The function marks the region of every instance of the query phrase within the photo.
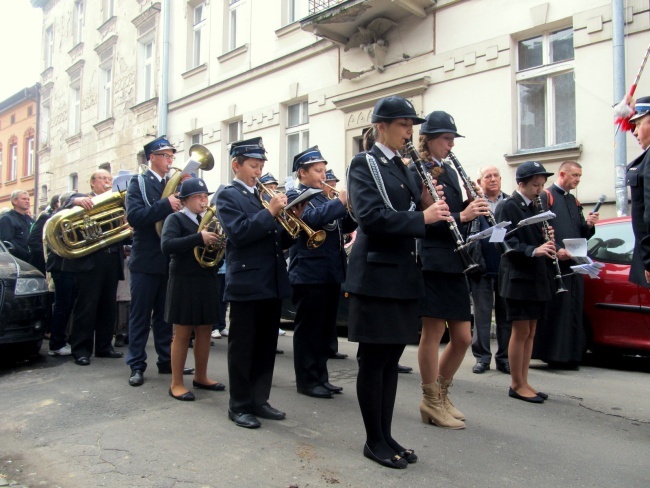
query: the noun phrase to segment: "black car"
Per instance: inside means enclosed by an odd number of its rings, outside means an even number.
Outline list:
[[[43,334],[49,319],[49,303],[47,282],[42,273],[31,265],[13,256],[1,242],[0,245],[0,359],[24,358],[39,353],[43,339]]]

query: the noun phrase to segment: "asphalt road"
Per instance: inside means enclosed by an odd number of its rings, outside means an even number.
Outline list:
[[[650,487],[650,360],[630,358],[607,365],[593,364],[576,371],[550,371],[540,362],[531,369],[530,382],[551,395],[544,405],[527,404],[507,397],[508,376],[494,370],[478,375],[470,373],[474,360],[469,353],[455,380],[451,398],[467,417],[466,431],[448,431],[421,423],[418,408],[420,397],[418,374],[401,375],[394,421],[394,436],[404,445],[417,451],[420,461],[404,470],[391,470],[372,463],[362,456],[364,433],[355,393],[356,360],[330,360],[331,382],[344,387],[344,393],[330,400],[318,400],[296,394],[290,333],[278,341],[285,354],[277,357],[271,405],[288,412],[286,421],[264,421],[261,430],[240,429],[227,419],[228,392],[195,391],[198,400],[192,403],[175,401],[168,396],[169,376],[158,375],[154,365],[146,375],[146,383],[137,389],[128,385],[129,370],[122,360],[94,359],[89,367],[76,366],[70,359],[45,357],[33,362],[0,368],[0,474],[29,486],[67,487],[319,487],[332,485],[346,487],[627,487]],[[227,383],[225,337],[212,348],[209,369],[212,378]],[[417,348],[409,345],[400,363],[416,367]],[[339,349],[353,357],[357,346],[341,338]]]

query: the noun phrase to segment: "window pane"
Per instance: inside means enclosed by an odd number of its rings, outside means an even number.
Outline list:
[[[228,129],[228,143],[239,141],[241,139],[241,135],[243,123],[243,121],[238,121],[229,124]]]
[[[295,104],[288,107],[288,127],[293,127],[297,126],[301,124],[300,115],[300,104]]]
[[[555,143],[558,144],[576,141],[576,120],[575,97],[575,86],[574,73],[571,72],[553,77],[553,81],[555,113]]]
[[[302,111],[302,115],[301,119],[303,124],[307,123],[309,122],[308,107],[308,103],[309,102],[305,101],[301,104]]]
[[[300,152],[300,136],[299,132],[294,134],[287,135],[287,155],[289,167],[291,167],[293,163],[294,156]]]
[[[573,35],[573,30],[570,28],[550,34],[550,58],[551,62],[557,62],[574,58]]]
[[[310,147],[309,140],[309,131],[303,131],[302,134],[302,145],[301,150],[305,150]]]
[[[203,5],[200,5],[194,9],[194,25],[196,25],[200,23],[203,19]]]
[[[546,123],[545,110],[546,88],[546,77],[540,76],[523,81],[518,84],[519,92],[520,116],[520,149],[529,149],[543,147],[546,145],[545,129]]]
[[[596,226],[596,233],[588,242],[588,256],[599,261],[620,264],[630,264],[632,260],[632,255],[634,248],[634,236],[632,232],[632,227],[626,222],[625,223]],[[609,245],[603,245],[606,241]]]
[[[543,49],[542,36],[527,40],[520,41],[518,45],[518,57],[519,61],[517,69],[522,70],[537,66],[541,66],[543,63]]]

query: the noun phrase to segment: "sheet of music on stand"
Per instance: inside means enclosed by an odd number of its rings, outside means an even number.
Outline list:
[[[575,273],[588,275],[593,279],[599,279],[599,274],[604,265],[601,263],[594,262],[587,254],[587,240],[584,238],[574,238],[570,239],[564,239],[563,242],[566,250],[572,256],[572,260],[578,264],[571,266],[571,268]]]
[[[486,238],[490,237],[489,242],[498,243],[503,242],[504,238],[506,234],[506,227],[512,223],[509,221],[505,221],[499,223],[480,232],[473,234],[467,238],[467,243]]]

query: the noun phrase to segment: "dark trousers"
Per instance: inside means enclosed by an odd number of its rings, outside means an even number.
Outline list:
[[[293,286],[293,303],[296,309],[295,325],[293,338],[294,360],[294,365],[296,377],[296,385],[298,389],[310,389],[329,381],[327,363],[330,354],[332,330],[335,326],[340,288],[340,284],[302,284]]]
[[[508,361],[508,348],[511,332],[512,323],[506,320],[505,300],[498,293],[497,276],[484,275],[478,276],[468,276],[474,307],[474,328],[472,336],[472,352],[477,361],[489,365],[492,357],[490,346],[490,336],[493,307],[495,311],[496,330],[498,349],[495,355],[495,360],[499,365]]]
[[[116,294],[120,273],[120,256],[117,252],[110,253],[99,251],[94,256],[95,265],[93,270],[85,272],[73,272],[77,292],[74,304],[72,325],[70,339],[72,354],[75,358],[84,357],[90,357],[94,350],[95,354],[104,354],[109,353],[113,350],[112,341],[117,306],[116,301]]]
[[[168,275],[132,272],[130,285],[131,295],[131,306],[129,318],[129,341],[127,357],[127,363],[132,370],[146,370],[147,365],[146,361],[147,357],[145,348],[148,340],[150,329],[153,329],[155,350],[158,356],[157,366],[169,364],[171,360],[171,344],[173,332],[173,325],[164,321],[164,313]]]
[[[73,273],[64,271],[51,271],[55,287],[55,295],[54,302],[50,324],[50,333],[49,350],[58,350],[66,345],[66,328],[73,308],[75,295],[74,284],[74,277]]]
[[[219,295],[220,313],[219,318],[219,323],[216,328],[220,331],[224,330],[226,327],[226,316],[228,303],[224,301],[225,287],[225,274],[222,273],[217,275],[219,283],[220,288]]]
[[[230,410],[237,413],[251,413],[253,408],[267,404],[270,395],[278,337],[282,301],[278,299],[268,299],[251,301],[230,301],[230,325],[228,339],[228,358],[230,399],[229,404]]]

